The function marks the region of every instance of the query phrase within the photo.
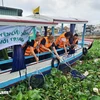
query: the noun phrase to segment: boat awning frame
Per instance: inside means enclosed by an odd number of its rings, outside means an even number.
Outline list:
[[[38,20],[34,18],[25,17],[11,16],[2,16],[4,15],[0,16],[0,25],[9,25],[13,26],[15,25],[19,25],[23,26],[21,25],[28,26],[54,26],[58,24],[57,22],[50,21],[42,20],[44,19]]]
[[[59,23],[72,24],[85,24],[89,22],[87,21],[83,20],[85,21],[79,20],[66,20],[58,19],[54,19],[54,22]]]
[[[55,15],[53,18],[53,16],[49,16],[34,14],[36,15],[31,15],[27,17],[29,17],[34,18],[47,20],[48,21],[52,21],[59,24],[61,23],[68,24],[85,24],[89,22],[86,20],[75,18],[69,18],[57,17],[56,19]]]

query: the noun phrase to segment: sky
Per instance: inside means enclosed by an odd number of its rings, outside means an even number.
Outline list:
[[[34,9],[39,6],[40,6],[40,14],[46,15],[50,16],[49,15],[55,16],[66,17],[79,18],[84,19],[89,21],[89,24],[100,24],[100,0],[3,0],[4,3],[4,6],[18,8],[23,10],[23,16],[27,16],[33,14],[32,11]],[[2,0],[0,0],[1,2],[0,2],[2,6],[2,1]]]

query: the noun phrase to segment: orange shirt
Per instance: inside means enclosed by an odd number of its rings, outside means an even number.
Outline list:
[[[69,38],[68,40],[65,36],[65,33],[62,34],[58,37],[57,38],[55,42],[56,46],[58,46],[60,48],[64,48],[64,43],[66,45],[70,45],[69,42]]]
[[[35,50],[35,49],[39,52],[40,52],[39,49],[40,41],[34,41],[33,44],[33,50]],[[30,50],[31,46],[28,46],[25,52],[25,54],[26,56],[31,55],[31,51]]]
[[[41,45],[44,45],[46,48],[50,48],[52,45],[53,44],[49,42],[48,37],[45,37],[41,40],[42,43],[42,41],[44,38],[45,42],[44,44],[41,43],[40,45],[40,49],[39,47],[40,51],[41,52],[46,52],[48,50],[43,49]]]

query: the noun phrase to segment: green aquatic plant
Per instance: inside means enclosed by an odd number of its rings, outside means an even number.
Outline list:
[[[96,57],[100,57],[100,52],[97,51],[100,46],[100,41],[96,40],[97,41],[94,41],[93,47],[90,49],[85,58],[84,56],[83,59],[81,61],[77,61],[75,66],[72,66],[76,69],[82,73],[85,73],[83,72],[88,71],[89,74],[88,75],[84,80],[80,81],[81,80],[77,78],[73,78],[70,74],[70,73],[63,74],[62,72],[55,68],[52,68],[51,73],[51,74],[45,76],[45,81],[42,87],[41,88],[37,88],[37,87],[31,90],[29,90],[29,88],[28,81],[26,80],[21,82],[17,85],[11,88],[10,91],[12,91],[8,94],[4,95],[0,95],[0,100],[100,100],[100,60],[95,60]],[[97,54],[97,55],[94,54],[98,53]],[[97,45],[98,43],[98,47]]]

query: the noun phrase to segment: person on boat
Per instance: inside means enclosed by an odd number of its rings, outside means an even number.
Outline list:
[[[70,45],[73,44],[73,34],[72,33],[70,34],[69,43]]]
[[[39,53],[39,48],[41,37],[41,36],[37,31],[36,38],[35,40],[27,41],[27,42],[24,47],[23,50],[24,48],[24,52],[25,56],[33,55],[34,56],[37,63],[38,63],[39,59],[36,55],[36,53]]]
[[[76,45],[78,44],[78,34],[74,34],[73,39],[73,44]]]
[[[48,52],[48,51],[52,53],[52,48],[57,58],[60,60],[60,58],[56,50],[54,40],[54,36],[51,35],[53,34],[48,34],[50,35],[45,37],[41,40],[40,47],[40,52]]]
[[[67,50],[66,47],[70,45],[69,40],[69,39],[71,35],[71,33],[69,32],[65,32],[58,37],[57,38],[55,42],[57,48],[64,48],[66,54],[67,54]]]
[[[78,41],[78,34],[73,34],[75,35],[71,36],[71,38],[69,39],[70,43],[69,41],[70,44],[68,52],[69,50],[69,54],[74,54],[75,52],[75,48],[77,47]]]

